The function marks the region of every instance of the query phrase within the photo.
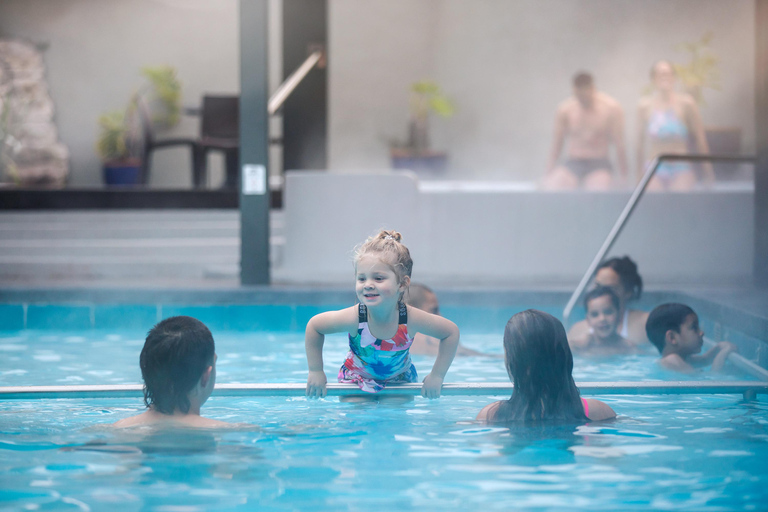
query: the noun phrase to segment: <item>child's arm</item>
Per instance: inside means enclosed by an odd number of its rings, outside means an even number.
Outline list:
[[[358,311],[357,305],[343,310],[327,312],[316,315],[308,322],[305,332],[305,348],[307,356],[309,372],[307,382],[306,395],[310,397],[325,397],[327,393],[326,385],[327,381],[323,368],[322,350],[326,333],[351,332],[357,329]]]
[[[712,370],[717,371],[721,370],[725,363],[729,354],[737,351],[736,346],[729,342],[718,342],[718,343],[704,354],[688,356],[687,361],[694,366],[704,366],[712,364]]]
[[[408,320],[409,334],[418,332],[439,339],[440,343],[437,356],[431,372],[423,381],[422,396],[429,398],[439,398],[443,380],[453,360],[459,343],[459,328],[452,322],[442,317],[430,314],[408,305]]]
[[[697,372],[695,368],[685,360],[677,354],[670,354],[663,357],[659,360],[659,364],[663,367],[667,369],[689,374]]]

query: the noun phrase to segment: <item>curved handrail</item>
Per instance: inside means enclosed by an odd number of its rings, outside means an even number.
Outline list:
[[[294,90],[315,65],[320,65],[323,58],[323,52],[318,50],[312,53],[278,88],[269,99],[268,104],[268,111],[269,115],[274,115],[280,108]]]
[[[662,154],[653,159],[648,165],[644,174],[634,190],[623,210],[617,219],[602,245],[593,259],[563,311],[563,322],[567,327],[568,321],[576,302],[580,297],[598,266],[614,243],[644,192],[649,182],[661,164],[666,161],[688,161],[699,162],[703,161],[714,162],[747,163],[755,163],[756,156],[726,155],[684,154]]]

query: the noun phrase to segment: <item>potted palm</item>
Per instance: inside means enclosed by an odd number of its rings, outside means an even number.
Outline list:
[[[455,110],[453,103],[448,97],[443,94],[440,88],[436,83],[429,81],[420,81],[412,84],[410,90],[410,116],[408,138],[405,143],[394,143],[390,150],[392,165],[395,169],[407,169],[432,173],[444,171],[447,163],[447,156],[445,152],[431,150],[429,131],[429,116],[433,113],[443,118],[451,117]]]
[[[143,107],[139,103],[145,104],[151,115],[151,124],[157,128],[170,128],[178,124],[181,108],[181,85],[176,76],[175,69],[170,66],[144,67],[141,72],[148,83],[132,95],[125,110],[111,111],[99,117],[99,133],[96,145],[96,150],[103,164],[103,178],[106,185],[138,185],[142,179],[142,163],[141,158],[143,141],[138,116],[138,109]]]

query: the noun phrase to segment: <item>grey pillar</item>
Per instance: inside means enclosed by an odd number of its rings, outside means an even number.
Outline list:
[[[755,73],[756,81],[755,85],[756,97],[756,139],[757,161],[755,169],[755,242],[754,269],[755,285],[762,287],[768,287],[768,0],[756,0],[756,56]]]
[[[266,284],[270,283],[269,254],[269,217],[270,197],[268,179],[268,147],[269,141],[267,108],[268,100],[268,63],[267,59],[268,33],[268,0],[240,0],[240,166],[241,178],[240,201],[241,223],[241,285]]]

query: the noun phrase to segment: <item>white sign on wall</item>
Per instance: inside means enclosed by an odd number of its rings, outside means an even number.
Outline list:
[[[266,169],[264,165],[250,164],[244,164],[242,171],[242,186],[243,194],[248,195],[262,195],[266,193]]]

